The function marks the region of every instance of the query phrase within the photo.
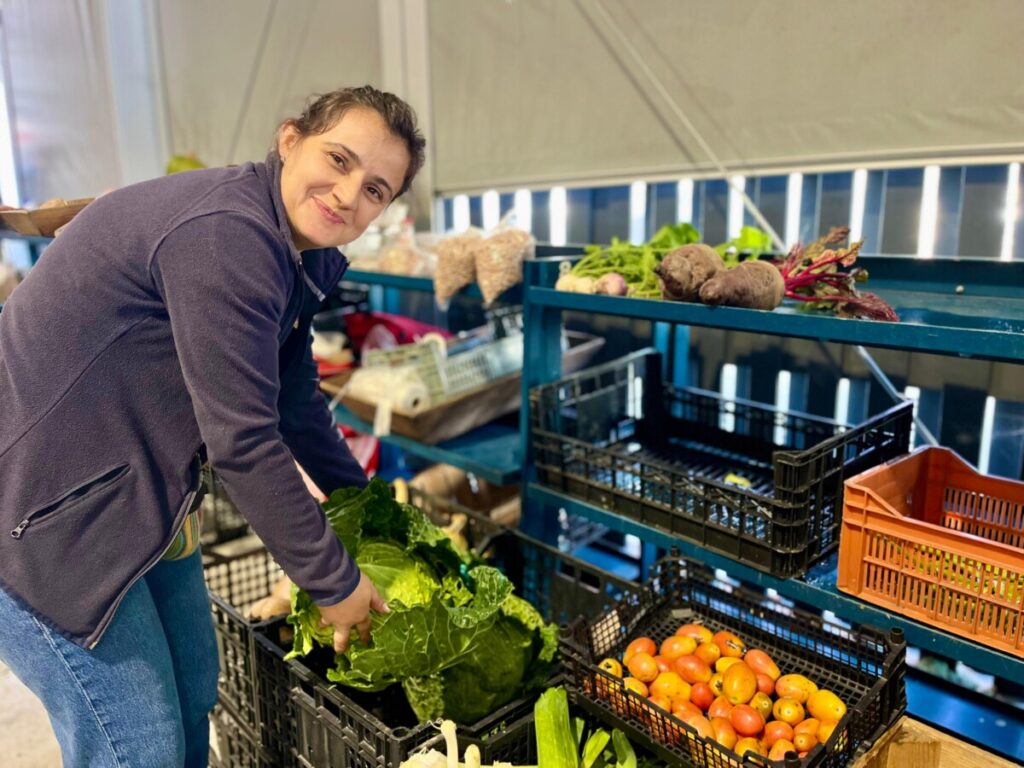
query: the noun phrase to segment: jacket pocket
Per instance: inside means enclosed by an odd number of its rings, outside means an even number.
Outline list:
[[[28,528],[44,525],[60,517],[62,513],[74,508],[80,503],[121,481],[130,472],[130,465],[125,463],[109,468],[85,481],[57,498],[39,507],[27,514],[11,532],[12,538],[21,539]]]

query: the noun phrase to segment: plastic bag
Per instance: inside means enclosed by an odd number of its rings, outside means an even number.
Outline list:
[[[379,262],[379,270],[384,273],[408,276],[430,276],[434,270],[432,255],[410,246],[393,246],[383,249]]]
[[[434,284],[436,300],[441,309],[447,309],[451,299],[458,291],[476,280],[476,258],[475,249],[482,241],[479,230],[471,229],[464,233],[443,239],[437,246],[437,264],[434,277]]]
[[[501,294],[522,281],[523,273],[523,259],[533,258],[535,251],[535,241],[531,234],[521,229],[506,228],[485,239],[475,250],[476,277],[486,306],[491,305]]]

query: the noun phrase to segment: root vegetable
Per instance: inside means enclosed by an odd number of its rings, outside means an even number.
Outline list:
[[[858,290],[857,285],[867,280],[867,271],[859,267],[843,273],[839,267],[850,268],[855,264],[863,241],[854,242],[845,248],[841,246],[849,236],[848,227],[833,227],[828,234],[807,246],[796,245],[778,266],[784,280],[786,297],[800,302],[807,309],[829,309],[840,317],[857,317],[882,321],[899,321],[899,315],[885,300],[873,293]]]
[[[617,296],[625,296],[628,292],[628,286],[626,281],[622,275],[613,272],[604,275],[596,280],[594,287],[594,294]]]
[[[761,261],[746,261],[733,268],[721,271],[703,285],[700,290],[700,300],[709,305],[722,305],[754,309],[771,310],[779,306],[785,293],[785,284],[778,268],[769,262]]]
[[[555,289],[557,290],[569,292],[574,292],[576,283],[579,278],[567,272],[559,277],[555,284]]]
[[[572,290],[578,293],[591,294],[595,293],[595,281],[593,278],[585,277],[577,277]]]
[[[693,302],[699,300],[701,287],[710,279],[725,269],[722,259],[714,249],[704,244],[688,244],[667,253],[661,263],[654,271],[658,276],[663,298],[672,300]]]

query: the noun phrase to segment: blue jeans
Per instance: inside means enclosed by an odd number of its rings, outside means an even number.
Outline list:
[[[61,747],[64,767],[159,768],[204,768],[208,765],[209,714],[217,699],[218,654],[202,570],[201,556],[199,551],[183,560],[158,563],[129,590],[96,648],[88,651],[47,628],[0,589],[0,658],[28,688],[43,701]]]

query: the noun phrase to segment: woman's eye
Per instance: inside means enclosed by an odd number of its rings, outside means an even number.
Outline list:
[[[339,154],[335,153],[329,153],[331,158],[334,163],[344,168],[346,161],[345,157]]]
[[[375,200],[379,201],[383,199],[383,195],[379,189],[375,187],[369,187],[368,190],[370,194]]]

